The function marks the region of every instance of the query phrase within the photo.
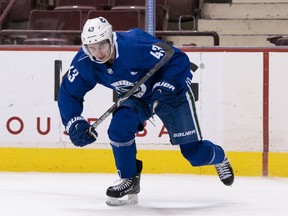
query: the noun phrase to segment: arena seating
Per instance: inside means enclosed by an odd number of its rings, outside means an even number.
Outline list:
[[[28,28],[30,30],[82,30],[82,12],[79,10],[69,10],[65,11],[57,10],[32,10],[30,14]],[[40,34],[42,33],[35,34],[31,37],[24,40],[24,44],[58,44],[56,45],[63,44],[63,45],[72,44],[76,43],[75,38],[62,35],[58,35],[52,32],[50,33]]]
[[[98,9],[96,7],[87,5],[88,6],[82,5],[64,5],[62,6],[58,6],[54,8],[54,10],[61,11],[69,11],[80,10],[82,13],[82,26],[84,25],[88,17],[88,15],[89,11]]]
[[[140,25],[144,22],[141,22],[141,16],[140,11],[136,10],[127,10],[111,11],[107,11],[93,10],[88,12],[88,18],[93,18],[101,16],[105,17],[110,23],[113,27],[114,32],[115,31],[126,31],[132,28],[140,28],[145,29],[143,28],[145,27]],[[121,18],[122,19],[126,21],[124,22],[119,22],[119,21],[120,16]]]
[[[80,0],[82,1],[76,0],[56,0],[55,2],[55,6],[54,10],[81,10],[82,12],[82,25],[84,25],[86,21],[88,16],[88,12],[91,10],[109,10],[110,8],[110,0]]]
[[[6,18],[6,22],[3,23],[2,29],[5,28],[25,28],[28,22],[30,11],[31,11],[33,7],[32,0],[17,0],[13,5],[9,5],[10,1],[6,0],[7,1],[1,0],[0,5],[1,3],[2,11],[3,13],[6,8],[6,7],[11,6]]]
[[[167,27],[171,30],[195,30],[196,26],[196,13],[195,11],[196,7],[194,3],[194,0],[183,0],[179,1],[171,0],[166,0],[165,4],[168,9],[169,7],[169,20],[168,18],[169,27]]]
[[[134,27],[145,29],[145,0],[54,0],[52,4],[51,1],[43,0],[31,1],[33,0],[17,0],[18,6],[10,11],[8,19],[2,27],[1,30],[9,30],[7,34],[12,34],[14,29],[17,36],[17,30],[22,30],[21,33],[25,34],[24,30],[29,30],[28,38],[21,39],[26,44],[40,43],[47,44],[52,44],[54,40],[55,44],[70,44],[74,41],[74,45],[79,45],[79,40],[75,42],[72,38],[67,40],[66,36],[61,37],[53,37],[52,33],[47,35],[39,34],[39,30],[81,30],[88,17],[102,16],[107,18],[112,24],[115,31],[120,31],[127,30]],[[169,29],[168,22],[179,22],[180,17],[185,21],[192,18],[186,15],[192,16],[193,11],[192,4],[193,0],[184,0],[178,1],[170,0],[156,0],[156,31],[171,30],[176,30],[174,29]],[[72,17],[67,14],[73,14],[75,10],[76,15]],[[32,30],[38,31],[38,33],[31,34]],[[15,11],[15,8],[24,9]],[[15,44],[15,40],[9,42]],[[79,29],[79,18],[81,22]],[[175,28],[178,30],[183,27],[181,25],[180,28]],[[41,38],[38,40],[35,38],[37,37]],[[185,15],[184,19],[181,15]],[[21,23],[17,21],[21,19]],[[1,37],[0,43],[3,41]],[[64,14],[62,16],[58,14]]]
[[[109,10],[111,6],[110,4],[110,0],[56,0],[55,3],[55,8],[57,8],[65,6],[79,6],[77,7],[84,6],[88,6],[93,7],[98,10]]]
[[[145,26],[145,0],[111,0],[111,9],[112,11],[121,10],[138,10],[140,13],[141,19],[140,17],[141,25],[141,26],[144,30]],[[168,17],[169,17],[167,8],[165,5],[165,0],[156,0],[156,30],[167,30],[168,22]]]

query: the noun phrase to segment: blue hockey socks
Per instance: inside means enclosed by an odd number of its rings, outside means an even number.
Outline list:
[[[117,147],[111,144],[113,152],[116,165],[120,178],[130,178],[135,176],[137,172],[136,161],[136,147],[135,140],[131,145],[127,146],[121,146]]]

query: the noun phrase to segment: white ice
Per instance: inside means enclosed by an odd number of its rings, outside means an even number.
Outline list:
[[[167,216],[172,215],[178,216],[191,215],[217,215],[222,216],[245,215],[271,215],[275,216],[284,215],[288,215],[288,178],[256,177],[236,177],[232,187],[224,186],[216,176],[182,175],[161,174],[157,175],[143,174],[141,181],[141,191],[139,195],[139,203],[135,206],[110,207],[105,204],[106,198],[105,194],[107,187],[111,185],[117,178],[117,174],[82,174],[48,173],[12,173],[0,172],[0,216],[104,216],[108,215],[115,216],[154,216],[163,215]]]

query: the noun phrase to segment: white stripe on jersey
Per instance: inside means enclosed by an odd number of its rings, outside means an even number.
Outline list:
[[[202,137],[200,127],[198,120],[196,111],[194,95],[192,91],[192,90],[188,84],[188,86],[189,90],[186,93],[186,97],[189,104],[191,114],[194,124],[197,135],[198,140],[202,140]]]

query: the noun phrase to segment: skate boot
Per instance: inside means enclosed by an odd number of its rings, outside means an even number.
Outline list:
[[[137,195],[140,191],[140,182],[142,167],[142,161],[138,160],[136,161],[137,165],[137,174],[133,177],[124,179],[120,179],[119,183],[113,186],[111,186],[107,189],[106,194],[108,196],[108,200],[106,201],[106,205],[113,206],[133,205],[138,203],[138,195]]]
[[[225,157],[224,161],[222,163],[218,164],[215,165],[216,170],[220,179],[223,183],[223,184],[227,186],[231,186],[233,184],[234,180],[234,173],[231,165],[227,157]]]

